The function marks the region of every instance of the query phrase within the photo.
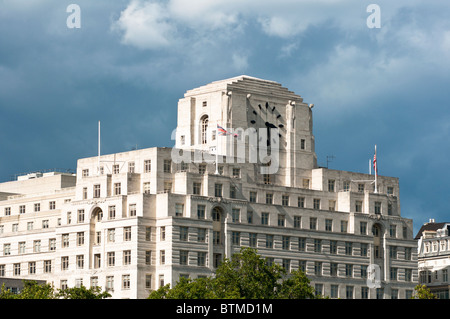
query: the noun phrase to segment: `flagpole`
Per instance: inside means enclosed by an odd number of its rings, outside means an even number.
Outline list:
[[[100,121],[98,121],[98,160],[97,158],[98,163],[97,172],[99,176],[100,174],[100,145],[101,141],[100,136],[101,129],[100,128]]]
[[[369,175],[373,174],[371,172],[371,168],[372,164],[371,163],[371,159],[369,159]]]
[[[375,154],[374,163],[375,179],[375,193],[377,193],[377,177],[378,173],[377,164],[377,159],[376,157],[377,147],[375,143]]]
[[[216,140],[216,164],[215,175],[219,175],[218,168],[218,141],[219,133],[217,127],[216,130],[216,138],[215,136]]]

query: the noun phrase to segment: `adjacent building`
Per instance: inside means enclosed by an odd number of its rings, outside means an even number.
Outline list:
[[[208,84],[186,92],[178,103],[178,125],[173,137],[175,146],[171,148],[151,148],[78,159],[76,174],[54,172],[21,176],[16,180],[0,184],[0,277],[47,280],[59,288],[78,286],[100,286],[108,290],[114,298],[146,298],[150,291],[168,283],[173,285],[183,276],[194,278],[211,275],[225,257],[229,257],[243,246],[253,247],[271,263],[279,263],[288,270],[303,269],[317,292],[335,298],[409,298],[418,280],[416,242],[413,237],[413,221],[400,215],[399,178],[378,176],[375,189],[374,175],[328,169],[318,166],[313,132],[312,105],[304,103],[302,97],[288,90],[278,83],[246,76],[241,76]]]
[[[450,284],[449,280],[450,258],[450,238],[449,236],[450,222],[442,222],[436,223],[434,219],[430,219],[430,221],[422,226],[415,238],[418,244],[418,261],[419,283],[427,286],[433,294],[434,294],[440,299],[449,299],[449,294]]]

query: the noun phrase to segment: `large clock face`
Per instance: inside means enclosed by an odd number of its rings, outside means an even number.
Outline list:
[[[250,122],[253,127],[258,128],[267,128],[267,146],[269,146],[276,143],[276,139],[271,136],[271,129],[280,129],[285,126],[281,123],[282,117],[276,108],[276,106],[271,105],[267,101],[264,106],[258,103],[258,108],[252,111],[251,118]],[[259,141],[263,140],[260,136]],[[279,132],[279,138],[281,135]]]

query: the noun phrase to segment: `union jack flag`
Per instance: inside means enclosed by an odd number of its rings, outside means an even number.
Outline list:
[[[218,125],[217,124],[218,134],[220,136],[224,136],[228,134],[232,135],[237,138],[238,134],[232,133],[229,132],[222,127]]]

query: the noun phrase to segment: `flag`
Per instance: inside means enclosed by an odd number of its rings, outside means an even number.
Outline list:
[[[218,134],[220,136],[224,136],[228,134],[232,135],[237,138],[238,134],[232,133],[229,132],[222,127],[218,125],[217,124]]]
[[[376,147],[375,150],[373,161],[373,164],[375,175],[377,175],[377,160],[376,151]]]

